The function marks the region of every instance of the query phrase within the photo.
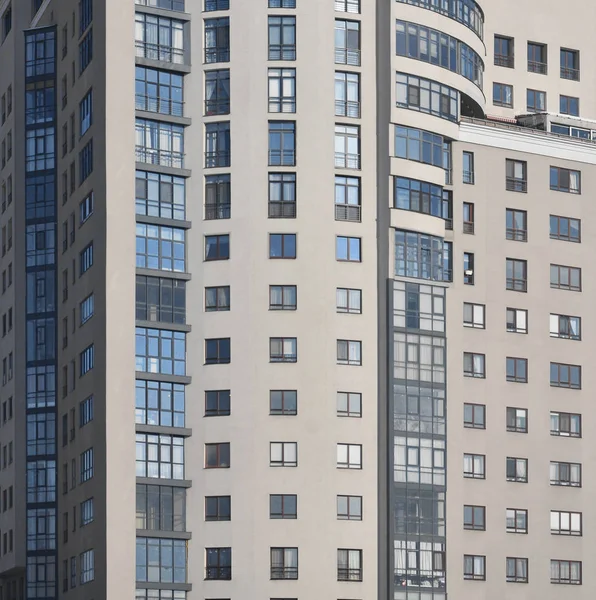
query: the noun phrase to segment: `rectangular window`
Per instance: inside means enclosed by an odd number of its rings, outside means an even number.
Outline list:
[[[446,169],[446,177],[451,174],[451,147],[448,142],[442,136],[423,130],[395,125],[395,156],[399,158],[420,162]]]
[[[478,404],[464,403],[464,427],[468,428],[485,429],[486,427],[486,406],[483,404]]]
[[[560,74],[561,78],[579,81],[580,73],[580,58],[579,51],[565,48],[560,48]]]
[[[524,383],[528,383],[528,359],[520,358],[506,357],[506,378],[508,382]]]
[[[136,579],[140,582],[149,582],[169,584],[176,583],[183,584],[187,582],[187,540],[182,540],[162,538],[156,538],[136,537]]]
[[[463,205],[463,233],[468,234],[474,234],[474,203],[464,202]]]
[[[79,365],[80,367],[79,372],[79,376],[82,377],[83,376],[94,367],[94,345],[92,344],[81,352],[79,356]]]
[[[268,0],[268,8],[284,8],[291,9],[296,8],[296,0]]]
[[[351,520],[362,521],[362,496],[355,496],[337,495],[337,520]]]
[[[359,366],[362,365],[362,341],[344,340],[337,340],[337,364],[350,365],[355,365]]]
[[[205,496],[205,521],[231,521],[231,496]]]
[[[136,371],[174,375],[186,375],[186,334],[183,332],[137,327],[136,332]]]
[[[135,82],[135,109],[179,117],[184,115],[183,104],[183,75],[136,65]]]
[[[269,121],[268,154],[268,166],[294,166],[296,163],[296,122],[273,121]]]
[[[464,377],[485,378],[485,355],[483,354],[464,352]]]
[[[396,107],[422,112],[453,121],[457,121],[459,117],[459,92],[455,89],[435,81],[404,73],[396,72]]]
[[[176,168],[184,168],[184,126],[152,120],[137,118],[135,122],[136,139],[135,144],[136,158],[137,162]]]
[[[523,260],[507,258],[506,261],[506,290],[527,292],[527,261]]]
[[[90,498],[80,503],[80,526],[82,527],[87,525],[94,521],[94,499]]]
[[[352,549],[338,549],[337,554],[337,577],[338,581],[362,581],[363,579],[362,550]]]
[[[527,108],[528,112],[542,112],[546,111],[546,92],[532,89],[527,89]]]
[[[582,536],[582,512],[576,512],[560,511],[550,510],[551,535],[558,535]]]
[[[486,521],[485,517],[486,509],[484,506],[480,506],[464,505],[463,514],[463,519],[464,529],[469,530],[477,530],[484,531],[486,528]]]
[[[469,252],[463,252],[463,280],[464,284],[469,285],[474,285],[474,254]]]
[[[550,215],[550,238],[558,240],[580,243],[581,241],[581,220],[572,218],[553,215]]]
[[[230,311],[230,286],[219,286],[217,287],[205,287],[205,312],[226,311]]]
[[[528,483],[528,459],[524,458],[510,457],[506,457],[506,480],[512,482]]]
[[[581,414],[550,411],[550,432],[552,436],[573,437],[582,438],[582,431]]]
[[[360,41],[360,23],[356,21],[352,21],[335,19],[335,63],[354,66],[360,66],[361,62]]]
[[[550,560],[550,578],[551,584],[582,585],[582,561],[557,560]]]
[[[85,451],[80,454],[80,482],[83,483],[89,480],[93,477],[94,473],[94,449],[91,447]]]
[[[289,494],[270,494],[270,519],[297,519],[297,496]]]
[[[335,129],[335,167],[342,169],[353,169],[357,170],[361,168],[360,130],[360,126],[352,126],[336,124]]]
[[[297,390],[270,390],[270,415],[288,415],[292,416],[297,414]]]
[[[92,192],[84,198],[79,205],[79,221],[82,225],[93,213],[94,203],[94,199],[93,192]]]
[[[229,416],[231,413],[231,397],[230,390],[205,390],[205,417],[218,416]]]
[[[444,201],[444,191],[441,186],[436,185],[409,178],[399,177],[394,177],[394,202],[393,207],[398,209],[421,213],[448,219],[452,217],[449,200]],[[336,184],[336,196],[337,194],[337,182]]]
[[[552,264],[550,266],[550,288],[574,291],[581,291],[581,269],[579,268]]]
[[[508,432],[524,433],[528,433],[528,410],[519,408],[507,407],[506,412],[506,427]]]
[[[205,364],[227,364],[231,362],[231,338],[214,338],[205,340]]]
[[[228,219],[231,217],[231,178],[229,174],[223,174],[219,175],[211,175],[205,177],[205,220]]]
[[[582,487],[581,474],[582,466],[578,463],[559,462],[551,461],[550,466],[550,485],[557,486]]]
[[[340,261],[355,262],[362,262],[361,253],[361,238],[354,237],[336,236],[336,260]]]
[[[577,317],[554,314],[550,313],[550,337],[575,340],[581,340],[581,318]]]
[[[292,285],[271,285],[269,288],[269,310],[291,310],[293,311],[297,309],[297,287]]]
[[[220,17],[222,18],[208,19],[204,19],[204,37],[205,57],[204,62],[209,64],[214,63],[230,62],[230,52],[229,17]],[[183,50],[180,62],[183,62],[184,53]],[[183,34],[180,30],[180,39]]]
[[[184,438],[176,436],[136,433],[136,477],[151,478],[184,480]]]
[[[485,310],[486,308],[484,304],[476,304],[464,302],[463,305],[463,323],[465,327],[478,328],[485,329]]]
[[[297,442],[270,442],[270,467],[297,467]]]
[[[296,234],[269,234],[269,259],[295,259],[297,254],[296,245]]]
[[[506,209],[506,240],[518,241],[527,242],[527,211],[511,209]]]
[[[230,110],[230,69],[218,69],[220,70],[205,71],[205,116],[211,116],[216,115],[229,114]],[[183,110],[180,108],[180,116]]]
[[[79,74],[83,73],[89,65],[92,60],[93,56],[93,31],[91,27],[79,44]]]
[[[268,106],[269,113],[296,113],[296,69],[292,68],[286,68],[284,69],[268,69]]]
[[[464,580],[480,580],[484,581],[486,578],[485,567],[486,557],[478,555],[464,555]]]
[[[136,266],[140,268],[180,272],[185,272],[186,251],[185,234],[184,229],[137,223],[136,228]]]
[[[205,469],[216,468],[230,468],[230,443],[226,442],[222,443],[205,443],[205,462],[204,467]]]
[[[360,75],[357,73],[341,72],[335,72],[335,115],[341,117],[360,118],[361,111],[360,96]]]
[[[361,222],[361,191],[360,187],[361,183],[360,178],[354,177],[345,177],[335,175],[335,220],[342,221]]]
[[[528,330],[527,324],[528,322],[528,311],[523,309],[507,308],[506,313],[506,323],[508,332],[527,334]]]
[[[225,10],[229,10],[229,0],[204,0],[204,8],[205,12]],[[182,8],[179,10],[183,10],[183,6]]]
[[[342,12],[346,12],[360,14],[360,0],[335,0],[335,11]]]
[[[205,580],[232,580],[232,549],[228,547],[225,548],[206,548],[206,565]]]
[[[271,580],[288,580],[286,579],[294,580],[298,579],[298,548],[288,548],[272,547],[270,550],[271,557],[270,576]]]
[[[514,38],[498,35],[494,35],[494,65],[510,68],[514,67]]]
[[[93,171],[93,139],[91,139],[79,153],[79,186],[90,176]]]
[[[337,443],[337,468],[342,469],[362,469],[362,445],[356,444],[351,444]]]
[[[136,275],[136,319],[142,321],[182,324],[186,324],[186,282],[181,280],[166,278]]]
[[[579,98],[564,95],[560,95],[560,109],[559,111],[561,114],[579,117]]]
[[[230,258],[230,249],[229,234],[222,234],[220,235],[211,235],[205,236],[205,261],[220,260],[226,260]]]
[[[136,380],[135,405],[135,423],[167,427],[185,427],[185,387],[181,384],[142,380]]]
[[[80,325],[82,325],[88,321],[94,314],[94,294],[91,294],[81,302],[79,307],[80,319]]]
[[[214,122],[205,124],[205,168],[213,168],[230,167],[231,161],[230,121],[225,122]]]
[[[532,42],[528,42],[527,52],[528,56],[528,63],[527,67],[529,72],[547,75],[547,47],[545,44]]]
[[[93,101],[92,103],[93,95],[93,91],[91,88],[83,98],[79,104],[79,125],[80,137],[83,137],[91,126],[93,121]]]
[[[92,549],[84,552],[80,554],[80,584],[82,585],[90,582],[94,580],[94,550]]]
[[[79,407],[79,427],[84,427],[88,423],[93,420],[94,416],[94,396],[89,396],[84,400],[80,402]]]
[[[340,288],[336,288],[336,309],[338,313],[362,314],[362,290],[358,289]]]
[[[573,170],[551,166],[550,169],[550,189],[552,190],[570,193],[579,194],[581,193],[581,171]]]
[[[337,392],[337,417],[355,417],[360,418],[362,415],[362,394],[353,392]]]
[[[270,61],[292,61],[296,59],[296,18],[288,16],[270,16],[268,19],[268,57]]]
[[[528,583],[528,558],[508,557],[506,559],[506,582],[523,583]]]
[[[136,214],[173,219],[185,219],[185,179],[180,177],[144,171],[136,171]],[[209,192],[207,188],[205,197],[209,197]]]
[[[270,338],[270,362],[276,363],[281,362],[288,362],[293,363],[297,362],[297,338]]]
[[[506,531],[510,533],[528,534],[528,511],[524,509],[512,509],[508,508],[506,511]]]
[[[269,185],[268,200],[269,218],[296,218],[296,173],[269,173]]]
[[[463,184],[474,184],[475,182],[474,157],[474,153],[465,151],[463,153]]]
[[[527,192],[527,162],[518,160],[506,159],[506,188],[508,191],[521,192]]]
[[[493,85],[493,105],[511,108],[513,107],[513,86],[506,84],[494,82]]]
[[[463,474],[465,478],[485,479],[485,455],[463,453]]]

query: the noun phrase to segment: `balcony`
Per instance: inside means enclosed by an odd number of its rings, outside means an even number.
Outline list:
[[[184,64],[184,50],[178,48],[136,40],[135,42],[136,56],[139,57],[144,58],[177,64]]]
[[[286,201],[271,201],[268,205],[268,214],[269,218],[296,218],[296,202]]]
[[[528,72],[546,75],[548,68],[546,63],[528,60]]]
[[[335,220],[340,221],[361,222],[361,206],[357,205],[337,204],[335,206]]]
[[[165,150],[147,148],[142,146],[136,146],[136,161],[139,162],[155,165],[178,168],[184,168],[184,154],[180,152]]]
[[[184,112],[183,106],[183,102],[160,98],[152,96],[148,96],[137,94],[135,97],[135,108],[139,110],[173,116],[182,117]]]

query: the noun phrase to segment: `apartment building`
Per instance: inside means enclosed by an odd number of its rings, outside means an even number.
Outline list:
[[[596,331],[590,317],[594,297],[589,252],[596,212],[588,197],[596,184],[596,81],[588,60],[596,48],[590,29],[596,6],[574,0],[565,5],[461,0],[0,0],[0,319],[0,600],[44,599],[231,600],[238,598],[364,600],[594,599],[596,583],[590,571],[592,500],[596,493],[591,428],[591,340]]]

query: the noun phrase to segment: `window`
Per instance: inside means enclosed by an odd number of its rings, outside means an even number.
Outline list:
[[[94,472],[94,451],[92,447],[85,451],[80,454],[80,482],[83,483],[93,478]]]
[[[135,108],[139,110],[175,116],[183,116],[183,75],[145,67],[136,66],[135,95]]]
[[[226,311],[230,311],[230,286],[219,286],[217,287],[205,287],[205,312]]]
[[[464,555],[464,580],[480,580],[484,581],[486,579],[485,568],[486,557],[478,555]]]
[[[297,390],[270,390],[270,415],[297,415]]]
[[[211,175],[205,177],[205,220],[228,219],[231,217],[231,179],[229,174],[221,174],[219,175]]]
[[[355,496],[337,495],[337,520],[349,520],[362,521],[362,496]]]
[[[483,531],[486,529],[485,516],[486,510],[484,506],[480,506],[464,505],[463,514],[463,519],[464,529],[469,530],[479,530]]]
[[[362,314],[362,290],[345,288],[336,288],[336,308],[338,313]]]
[[[135,423],[169,427],[185,427],[185,386],[181,384],[142,380],[138,379],[136,383],[135,402]]]
[[[295,259],[297,255],[296,244],[296,234],[269,234],[269,259]]]
[[[205,339],[205,364],[227,364],[231,362],[231,342],[230,338],[214,338],[214,339]]]
[[[335,72],[335,115],[341,117],[360,118],[360,75],[357,73],[341,72]]]
[[[296,8],[296,0],[268,0],[268,8],[285,8],[289,9]]]
[[[577,463],[557,462],[551,460],[550,467],[550,485],[554,486],[558,486],[581,487],[581,464]]]
[[[471,152],[463,152],[463,183],[468,184],[475,184],[474,163],[474,154]]]
[[[222,443],[205,443],[205,463],[204,468],[208,469],[213,468],[230,468],[230,443],[226,442]]]
[[[343,169],[361,169],[360,159],[360,128],[357,126],[342,125],[336,124],[335,129],[335,167]]]
[[[468,428],[485,429],[486,427],[486,407],[482,404],[478,404],[464,403],[464,427]]]
[[[223,234],[221,235],[211,235],[205,236],[205,261],[220,260],[226,260],[230,258],[230,253],[229,234]]]
[[[474,203],[464,202],[463,205],[463,233],[468,234],[474,234]]]
[[[335,19],[335,63],[356,66],[360,66],[361,62],[360,53],[360,23],[356,21],[350,21]]]
[[[528,433],[528,410],[526,409],[507,407],[506,412],[506,423],[507,431],[511,432],[524,433]]]
[[[136,579],[140,582],[171,583],[187,583],[187,540],[178,540],[163,538],[151,538],[137,537],[136,544]]]
[[[527,260],[512,259],[508,258],[506,260],[506,290],[527,292]]]
[[[360,222],[361,218],[361,203],[360,178],[354,177],[344,177],[335,175],[335,219],[339,221],[345,221]]]
[[[525,334],[528,332],[527,323],[527,310],[511,308],[507,308],[506,314],[507,330],[508,332],[521,333]]]
[[[528,583],[528,558],[508,557],[506,559],[506,582],[523,583]]]
[[[136,140],[136,161],[144,163],[176,168],[184,168],[184,127],[180,125],[137,118],[135,122]]]
[[[550,166],[550,189],[552,190],[570,193],[579,194],[581,193],[581,172],[579,171]]]
[[[230,390],[207,390],[205,393],[205,417],[216,416],[228,416],[231,412]]]
[[[4,41],[10,32],[12,28],[12,6],[9,4],[2,16],[2,41]]]
[[[297,338],[290,338],[287,337],[283,338],[270,338],[270,362],[289,362],[293,363],[297,362]]]
[[[506,188],[508,191],[523,192],[527,192],[527,162],[518,160],[506,159]]]
[[[527,89],[527,110],[530,112],[542,112],[546,111],[546,92],[532,89]]]
[[[94,550],[88,550],[80,554],[80,584],[82,585],[90,582],[94,580]]]
[[[395,275],[403,277],[408,277],[438,281],[446,281],[451,279],[451,268],[444,269],[444,265],[450,267],[451,263],[450,259],[451,255],[449,246],[444,243],[442,238],[396,229],[395,234]]]
[[[296,69],[292,68],[284,69],[268,69],[268,103],[270,113],[296,113]]]
[[[350,262],[361,262],[361,238],[340,236],[336,236],[336,260]]]
[[[272,580],[285,579],[298,579],[298,548],[286,548],[272,547],[270,551],[271,553],[271,560],[270,577]]]
[[[91,139],[79,153],[79,186],[90,176],[93,171],[93,140]]]
[[[464,377],[485,378],[485,355],[483,354],[464,352]]]
[[[571,512],[550,510],[551,535],[559,535],[582,536],[582,512]]]
[[[360,12],[360,0],[335,0],[335,11],[342,12],[347,12],[359,14]]]
[[[485,329],[485,305],[469,303],[463,302],[463,323],[465,327],[478,328]]]
[[[581,291],[581,268],[550,264],[550,288],[574,291]]]
[[[362,469],[362,445],[338,443],[337,446],[337,468],[344,469]]]
[[[523,509],[512,509],[508,508],[506,511],[506,532],[513,533],[528,534],[528,511]]]
[[[550,383],[551,387],[561,387],[577,389],[581,389],[581,366],[556,363],[550,362]]]
[[[508,382],[527,383],[528,379],[528,368],[527,359],[507,357],[506,362],[506,378]]]
[[[93,264],[93,241],[80,252],[79,265],[80,263],[80,271],[79,276],[80,276],[90,269]]]
[[[474,254],[469,252],[464,252],[463,255],[463,278],[464,284],[470,285],[474,285]]]
[[[581,414],[568,413],[562,412],[556,412],[550,411],[550,432],[552,436],[573,437],[582,437],[581,420]]]
[[[511,209],[506,209],[506,240],[518,241],[527,242],[527,211]]]
[[[92,100],[93,98],[93,90],[89,90],[85,96],[84,96],[79,105],[79,123],[80,137],[82,137],[88,130],[91,126],[92,122],[93,106]]]
[[[186,282],[181,280],[166,278],[136,275],[136,319],[142,321],[182,324],[186,324]]]
[[[360,366],[362,363],[362,341],[342,340],[337,340],[337,364],[350,365],[356,365]]]
[[[270,494],[270,519],[297,519],[297,496],[288,494]]]
[[[575,340],[581,340],[581,318],[550,313],[550,337]]]
[[[395,155],[396,157],[428,164],[442,168],[449,168],[444,154],[444,150],[450,150],[450,146],[445,146],[447,143],[442,136],[418,129],[411,128],[395,125]]]
[[[556,560],[550,560],[550,578],[551,584],[559,584],[582,585],[582,561]]]
[[[427,214],[439,217],[445,217],[443,206],[443,191],[441,187],[436,185],[412,179],[400,177],[394,177],[394,208]]]
[[[79,44],[79,74],[83,73],[89,65],[92,60],[93,56],[93,30],[90,28],[85,36]]]
[[[81,352],[79,356],[79,363],[80,367],[79,372],[79,376],[82,377],[83,376],[94,367],[94,345],[92,344]]]
[[[227,114],[230,112],[230,69],[222,69],[220,70],[205,71],[205,115],[209,116]],[[179,114],[182,115],[182,105],[180,104]],[[180,99],[182,96],[182,87],[180,87]]]
[[[136,476],[141,477],[184,480],[184,438],[174,436],[136,433]]]
[[[94,202],[94,197],[92,192],[80,202],[79,207],[79,219],[81,225],[93,214]]]
[[[94,521],[94,499],[90,498],[80,503],[80,526],[82,527],[87,525]]]
[[[296,126],[295,122],[274,121],[269,121],[269,132],[268,161],[269,166],[294,166],[296,163]]]
[[[539,43],[528,42],[528,63],[527,67],[529,72],[547,75],[547,45]]]
[[[90,396],[84,400],[80,402],[79,407],[79,427],[84,427],[88,423],[93,420],[94,414],[94,396]]]
[[[494,35],[494,64],[497,66],[512,68],[514,67],[514,42],[513,38],[498,35]]]
[[[464,467],[464,477],[468,478],[485,479],[485,456],[477,454],[466,454],[465,452],[463,461]]]
[[[338,549],[337,554],[337,577],[338,581],[363,581],[362,564],[362,550],[350,549]]]
[[[204,24],[205,63],[212,64],[210,63],[230,62],[230,51],[229,20],[228,16],[214,19],[205,19]],[[180,42],[182,42],[182,32],[180,32]]]
[[[136,223],[136,266],[140,268],[180,272],[185,272],[186,249],[185,244],[185,233],[183,229],[155,225]]]
[[[297,467],[297,442],[270,442],[270,467]]]
[[[143,171],[136,171],[136,213],[141,215],[156,216],[172,219],[185,219],[185,178]]]
[[[232,580],[232,549],[228,547],[226,548],[206,548],[206,567],[205,580]]]
[[[174,375],[186,375],[186,334],[182,332],[136,327],[136,371]]]
[[[269,310],[296,310],[297,306],[297,290],[296,286],[290,285],[273,285],[269,287]]]
[[[562,95],[560,95],[560,113],[573,116],[579,116],[579,98]]]
[[[399,107],[426,113],[448,120],[457,121],[459,116],[459,92],[455,89],[432,80],[398,72],[396,76],[396,105]]]
[[[581,241],[581,220],[572,218],[553,215],[550,215],[550,238],[558,240],[580,243]]]
[[[182,487],[176,487],[161,485],[152,485],[136,484],[136,528],[151,531],[168,531],[186,532],[186,489]]]
[[[229,10],[229,0],[205,0],[204,5],[204,9],[206,12],[210,11]],[[183,10],[183,6],[182,8],[179,10]]]
[[[528,461],[526,458],[506,457],[506,477],[507,481],[513,482],[528,483]]]
[[[269,200],[268,204],[269,214],[269,218],[296,218],[296,173],[269,173]]]
[[[362,394],[353,392],[337,392],[337,417],[362,417]]]
[[[579,57],[579,51],[563,48],[560,49],[560,78],[579,81],[580,70]]]
[[[229,167],[231,163],[230,128],[230,122],[205,123],[205,168],[210,168]]]
[[[269,51],[268,58],[272,61],[292,61],[296,59],[296,17],[269,16],[268,21],[268,37]]]
[[[205,521],[231,521],[231,496],[205,496]]]
[[[493,105],[506,107],[513,108],[513,86],[506,84],[494,82],[493,85]]]

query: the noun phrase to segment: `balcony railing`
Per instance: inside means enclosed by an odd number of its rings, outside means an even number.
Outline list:
[[[342,12],[359,13],[359,5],[358,0],[342,0],[335,0],[335,11]]]
[[[338,567],[338,581],[362,581],[362,569],[356,568],[344,568]]]
[[[135,44],[136,50],[136,56],[144,58],[177,64],[184,64],[184,50],[178,48],[136,40]]]
[[[271,566],[271,579],[298,579],[298,567],[279,567]]]
[[[268,161],[270,166],[291,166],[295,165],[295,150],[269,150],[269,157]]]
[[[546,75],[548,67],[547,68],[547,63],[529,60],[528,63],[528,71],[533,73],[542,74]]]
[[[167,115],[178,116],[183,116],[183,102],[176,101],[169,99],[165,99],[137,94],[135,97],[135,106],[137,110],[141,110],[151,112]]]
[[[466,234],[474,234],[474,222],[464,222],[463,225],[463,233]]]
[[[451,218],[446,218],[444,219],[445,223],[445,229],[448,230],[453,230],[453,219]]]
[[[579,69],[571,68],[562,66],[560,70],[560,77],[564,79],[579,81],[580,77],[580,73]]]
[[[277,44],[269,44],[269,60],[277,60],[292,61],[296,59],[296,46],[292,44],[285,44],[281,45]]]
[[[527,192],[527,181],[525,180],[515,178],[511,177],[506,177],[506,190],[511,191],[519,192],[523,192],[523,193]]]
[[[345,153],[341,152],[335,152],[335,167],[339,168],[352,169],[360,169],[360,155],[358,154]]]
[[[229,0],[205,0],[205,11],[228,10],[229,8]]]
[[[342,221],[361,222],[361,206],[357,205],[337,204],[335,206],[335,220]]]
[[[230,565],[225,567],[206,567],[206,572],[205,579],[210,580],[231,580],[231,569]]]
[[[343,48],[335,47],[335,64],[344,64],[354,66],[360,66],[361,62],[361,54],[360,49],[348,48]]]
[[[205,205],[205,220],[209,220],[228,219],[231,217],[231,203],[221,203],[214,205]]]
[[[176,152],[168,150],[151,149],[141,146],[136,146],[136,161],[156,165],[178,168],[184,168],[184,154],[180,152]]]
[[[269,218],[296,218],[296,202],[288,201],[270,201],[268,207],[268,214]]]
[[[507,290],[527,292],[527,282],[525,279],[507,278],[506,287]]]
[[[230,48],[219,48],[205,48],[205,63],[229,62],[230,58]]]
[[[138,5],[146,6],[181,12],[185,11],[184,0],[135,0],[135,3]],[[213,1],[211,0],[206,0],[206,2]]]
[[[360,102],[356,101],[335,100],[335,115],[340,116],[354,118],[360,118]]]
[[[229,151],[225,151],[221,151],[209,152],[205,152],[205,168],[229,167],[231,163],[231,156]]]
[[[514,57],[511,55],[495,54],[494,59],[494,64],[497,66],[512,68],[514,67]]]
[[[526,230],[511,228],[506,228],[506,239],[509,240],[527,242],[527,232]]]
[[[463,173],[463,183],[468,184],[474,184],[475,180],[474,173],[473,171],[468,171],[464,170]]]
[[[230,111],[230,101],[229,96],[228,98],[212,100],[205,100],[205,115],[208,116],[224,114],[228,114]]]
[[[269,113],[296,113],[296,97],[269,97]]]

